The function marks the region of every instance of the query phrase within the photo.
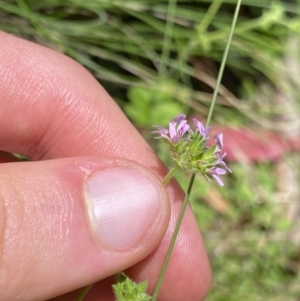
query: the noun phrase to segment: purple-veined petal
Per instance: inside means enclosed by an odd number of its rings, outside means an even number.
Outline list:
[[[175,125],[175,122],[171,122],[170,124],[169,122],[169,131],[170,137],[172,141],[177,142],[175,141],[176,139],[177,133]]]
[[[207,170],[207,172],[220,186],[224,186],[224,184],[220,178],[219,175],[223,175],[226,174],[226,170],[222,168],[216,167],[215,166]]]
[[[186,120],[186,116],[185,115],[181,113],[181,114],[178,115],[171,121],[177,123],[182,121],[185,120]]]
[[[181,131],[181,136],[183,136],[188,130],[189,132],[190,126],[187,124],[185,124]]]
[[[190,126],[188,125],[186,120],[182,120],[184,121],[181,121],[179,125],[178,124],[177,132],[179,136],[183,136],[186,132],[187,131],[189,130]]]
[[[224,186],[224,184],[220,178],[220,177],[214,174],[212,176],[215,181],[221,186]]]
[[[225,169],[216,167],[215,169],[215,173],[219,175],[223,175],[226,174],[226,170]]]
[[[202,132],[204,129],[204,127],[202,123],[195,118],[193,118],[193,122],[199,132]]]
[[[224,161],[220,161],[218,164],[222,166],[228,171],[231,173],[233,172],[231,170]]]
[[[211,127],[206,127],[204,132],[203,136],[207,137],[211,129]]]
[[[168,132],[169,131],[161,126],[154,126],[154,128],[158,129],[152,132],[153,133],[166,133],[167,135]]]
[[[223,133],[220,133],[215,136],[215,141],[217,144],[220,150],[221,149],[223,148]]]
[[[158,133],[161,137],[166,139],[171,142],[171,140],[169,136],[168,137],[169,132],[168,130],[160,126],[153,126],[156,127],[157,130],[156,130],[151,133]]]
[[[196,129],[200,134],[201,135],[205,138],[207,138],[209,133],[211,129],[210,127],[205,127],[201,122],[194,118],[193,121],[193,122],[196,127]]]
[[[172,142],[169,136],[165,134],[164,135],[162,132],[161,137],[166,139],[171,142]]]

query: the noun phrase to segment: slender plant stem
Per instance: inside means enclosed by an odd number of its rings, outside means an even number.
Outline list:
[[[160,288],[162,284],[165,273],[175,244],[176,240],[182,221],[189,199],[190,194],[196,174],[194,172],[191,177],[184,201],[181,208],[175,228],[167,253],[166,257],[163,264],[154,292],[151,301],[156,301]]]
[[[83,288],[80,293],[76,299],[76,301],[82,301],[89,291],[91,289],[92,285],[93,284],[89,285],[88,285]]]
[[[208,126],[210,122],[214,108],[219,88],[224,71],[225,66],[228,55],[231,42],[234,30],[239,12],[242,0],[238,0],[237,3],[233,19],[229,36],[224,53],[221,64],[216,84],[213,95],[212,102],[210,106],[209,114],[208,114],[206,126]]]
[[[163,184],[165,185],[169,184],[168,183],[175,174],[179,169],[179,167],[180,166],[176,165],[171,169],[170,169],[168,173],[162,181]]]

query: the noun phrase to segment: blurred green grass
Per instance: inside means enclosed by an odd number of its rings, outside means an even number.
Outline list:
[[[0,29],[63,52],[72,57],[87,68],[104,86],[161,157],[168,163],[168,157],[163,147],[152,140],[149,134],[154,123],[164,125],[179,112],[202,117],[207,116],[218,69],[228,35],[236,0],[221,1],[171,1],[166,0],[114,1],[70,0],[62,2],[57,0],[0,0]],[[283,193],[278,184],[285,175],[275,170],[281,163],[296,172],[299,165],[298,154],[287,153],[280,161],[254,164],[242,160],[231,165],[234,174],[229,176],[225,188],[219,189],[198,178],[194,187],[191,203],[204,236],[214,273],[214,285],[208,299],[216,301],[255,300],[287,300],[296,301],[300,299],[300,242],[294,235],[299,225],[286,208],[298,200],[289,185]],[[300,1],[244,0],[231,47],[224,78],[213,117],[213,123],[276,130],[283,135],[298,130],[294,115],[299,113],[298,78],[300,70],[300,15]],[[183,187],[187,187],[187,178],[179,173],[178,178]],[[280,202],[284,192],[290,199],[290,203]],[[299,183],[299,174],[294,173],[295,184]]]

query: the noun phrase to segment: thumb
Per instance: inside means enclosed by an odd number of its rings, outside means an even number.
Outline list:
[[[116,159],[82,158],[70,158],[36,162],[8,163],[1,165],[0,172],[0,282],[1,300],[45,300],[107,277],[140,261],[154,250],[159,243],[168,225],[169,213],[169,201],[164,187],[156,177],[145,168],[131,161]]]

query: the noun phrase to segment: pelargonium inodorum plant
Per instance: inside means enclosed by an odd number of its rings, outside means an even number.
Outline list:
[[[188,201],[189,196],[193,183],[195,175],[200,174],[204,176],[208,181],[214,180],[222,187],[224,184],[220,177],[231,171],[223,160],[226,155],[223,151],[223,134],[221,133],[215,136],[215,144],[210,147],[207,144],[211,128],[204,126],[201,122],[194,118],[193,121],[193,129],[188,123],[185,114],[178,114],[169,124],[168,129],[161,126],[153,126],[157,129],[153,133],[158,135],[156,138],[160,139],[168,145],[172,159],[175,163],[163,180],[165,186],[175,174],[180,169],[186,172],[192,173],[190,184],[180,213],[178,219],[174,232],[155,290],[152,297],[146,294],[147,282],[143,282],[138,284],[134,282],[122,273],[118,278],[118,282],[113,287],[117,301],[156,301],[158,294],[171,254]]]

